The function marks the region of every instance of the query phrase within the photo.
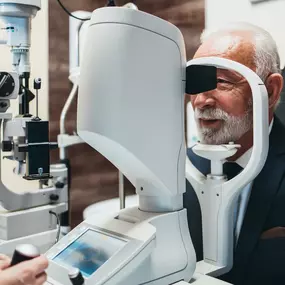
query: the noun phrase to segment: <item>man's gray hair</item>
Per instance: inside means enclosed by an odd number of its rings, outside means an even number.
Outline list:
[[[243,22],[237,22],[235,23],[229,23],[224,27],[213,31],[209,30],[206,30],[202,33],[201,40],[202,43],[207,39],[217,34],[228,32],[236,32],[234,31],[248,32],[252,33],[253,39],[253,43],[255,50],[255,58],[256,72],[261,79],[265,81],[269,74],[274,73],[281,73],[280,66],[280,59],[276,43],[270,34],[265,30],[255,25]]]

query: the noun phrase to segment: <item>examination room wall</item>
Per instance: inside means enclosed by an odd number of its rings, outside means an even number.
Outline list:
[[[82,213],[84,209],[91,204],[118,196],[118,171],[104,158],[94,150],[86,145],[77,145],[69,148],[68,155],[71,161],[72,171],[71,198],[71,217],[73,226],[77,225],[82,219]],[[49,112],[51,131],[51,137],[54,141],[59,131],[59,120],[61,111],[72,86],[68,79],[69,60],[68,37],[68,16],[59,6],[56,0],[49,0],[49,58],[50,62],[49,69],[49,74],[50,78],[49,83],[50,93],[49,91],[50,108]],[[199,43],[199,38],[204,26],[204,0],[154,0],[137,0],[136,3],[140,9],[163,18],[171,22],[179,27],[184,35],[187,48],[187,54],[188,58],[192,58],[193,54]],[[107,1],[103,0],[67,0],[62,2],[69,11],[83,10],[92,11],[98,7],[104,6]],[[76,102],[74,102],[68,115],[66,123],[67,129],[70,133],[74,131],[76,126]],[[134,193],[134,188],[126,181],[125,187],[128,194]],[[55,163],[58,159],[58,151],[53,151],[51,160]],[[128,1],[116,1],[117,5],[123,5]]]

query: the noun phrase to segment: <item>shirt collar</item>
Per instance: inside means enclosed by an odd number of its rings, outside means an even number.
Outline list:
[[[245,168],[250,159],[252,152],[252,147],[246,151],[242,156],[238,158],[235,162],[241,166],[243,168]],[[274,118],[273,118],[269,126],[269,134],[270,134],[272,129]]]

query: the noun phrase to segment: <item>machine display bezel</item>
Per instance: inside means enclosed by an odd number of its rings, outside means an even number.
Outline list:
[[[118,276],[117,274],[121,269],[129,264],[129,262],[136,258],[139,253],[144,252],[139,258],[144,258],[150,254],[149,252],[154,245],[155,235],[155,228],[147,223],[141,223],[138,231],[133,230],[133,225],[125,222],[120,221],[114,218],[112,221],[112,225],[107,228],[103,228],[100,226],[105,226],[106,222],[95,225],[87,222],[83,222],[61,239],[50,249],[45,254],[50,261],[47,271],[48,276],[61,284],[66,285],[71,284],[68,275],[69,270],[53,260],[53,258],[61,252],[89,229],[97,231],[100,233],[109,235],[109,236],[121,239],[127,242],[124,247],[111,257],[102,266],[86,279],[90,284],[105,280],[105,282],[114,276]],[[118,228],[118,224],[122,225],[122,223],[125,224],[124,233],[111,230]],[[123,234],[128,232],[128,235]]]
[[[89,232],[91,232],[117,240],[121,241],[123,243],[121,247],[119,248],[114,252],[112,254],[100,267],[91,274],[88,276],[84,273],[83,275],[85,279],[87,279],[91,277],[97,270],[99,270],[102,265],[106,262],[112,259],[117,253],[125,248],[128,243],[129,243],[130,239],[123,236],[119,234],[114,234],[109,231],[103,230],[98,229],[100,228],[88,227],[84,228],[84,230],[83,230],[75,236],[73,235],[71,236],[75,238],[70,238],[68,243],[64,243],[65,247],[61,247],[62,249],[57,251],[56,253],[49,257],[52,261],[65,268],[68,270],[71,268],[71,264],[66,264],[59,262],[59,261],[55,259],[60,255],[66,250],[74,243],[79,240],[86,234]]]

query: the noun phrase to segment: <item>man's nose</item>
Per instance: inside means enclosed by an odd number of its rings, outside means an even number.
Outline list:
[[[210,107],[214,107],[216,103],[214,98],[208,93],[210,92],[204,92],[206,93],[201,93],[197,95],[192,99],[194,99],[193,104],[194,108],[198,107],[196,108],[202,109]]]

